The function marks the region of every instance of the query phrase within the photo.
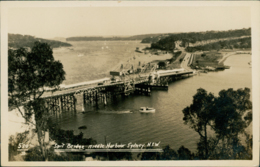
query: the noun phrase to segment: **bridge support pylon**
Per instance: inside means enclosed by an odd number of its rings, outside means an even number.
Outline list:
[[[146,84],[136,84],[135,87],[135,92],[134,90],[135,94],[142,95],[150,96],[151,94],[151,89],[150,85]]]

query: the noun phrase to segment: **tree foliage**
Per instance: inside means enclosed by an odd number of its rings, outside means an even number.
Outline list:
[[[250,90],[249,88],[234,90],[233,89],[223,90],[219,92],[219,96],[217,97],[210,93],[208,94],[205,90],[200,88],[197,92],[193,97],[193,102],[190,106],[186,107],[183,111],[184,117],[183,116],[184,123],[189,125],[193,129],[200,135],[200,140],[197,145],[199,159],[206,159],[214,157],[212,154],[219,145],[221,143],[226,146],[230,146],[233,155],[228,157],[236,158],[236,156],[240,154],[245,148],[242,146],[238,135],[245,133],[245,128],[251,123],[252,119],[252,104],[250,100]],[[215,138],[209,138],[207,134],[207,127],[210,127],[215,133]],[[245,113],[247,113],[245,117]]]
[[[194,159],[194,154],[187,148],[186,148],[183,146],[180,147],[177,152],[168,145],[167,144],[164,148],[163,146],[163,152],[145,152],[137,156],[141,158],[141,160],[189,160]]]
[[[187,52],[204,51],[214,50],[227,49],[242,49],[247,49],[251,48],[251,37],[247,37],[249,38],[234,39],[230,40],[220,41],[203,45],[201,45],[193,47],[188,47],[185,49]]]
[[[214,128],[217,135],[222,138],[223,137],[227,137],[227,136],[231,138],[237,137],[238,133],[243,133],[245,128],[249,125],[250,120],[246,121],[243,116],[244,116],[245,112],[252,109],[252,103],[250,100],[250,89],[249,88],[234,90],[233,89],[223,90],[219,92],[219,97],[216,98],[215,103],[215,110]]]
[[[54,60],[53,53],[51,47],[46,43],[35,42],[33,48],[29,51],[23,48],[15,50],[8,49],[8,89],[9,107],[13,107],[17,108],[21,115],[29,122],[35,124],[29,120],[33,114],[34,116],[36,129],[38,134],[38,140],[40,145],[42,149],[42,153],[44,156],[44,141],[44,131],[43,131],[46,127],[46,122],[48,119],[48,111],[45,107],[43,99],[41,97],[45,91],[46,87],[53,88],[57,88],[62,82],[65,78],[65,72],[63,69],[63,65],[58,61]],[[21,106],[22,106],[25,112],[21,111]]]
[[[89,139],[83,137],[84,134],[81,131],[78,135],[74,135],[74,131],[72,130],[64,130],[60,128],[58,124],[50,119],[47,122],[47,129],[48,129],[50,134],[50,138],[56,142],[57,144],[68,143],[77,145],[75,144],[86,145],[92,145],[97,144],[97,141],[91,138],[87,138]]]
[[[242,29],[223,31],[215,31],[197,32],[179,33],[171,34],[167,34],[163,35],[163,34],[156,36],[151,36],[143,39],[142,42],[143,43],[157,43],[160,41],[173,41],[182,40],[183,44],[187,42],[192,43],[194,43],[198,41],[208,40],[215,39],[228,38],[246,36],[250,36],[251,34],[251,28],[246,28],[248,29]]]
[[[49,45],[45,43],[36,42],[30,53],[26,49],[22,48],[15,50],[8,50],[8,91],[10,99],[15,100],[13,99],[22,98],[20,101],[24,101],[24,98],[30,98],[37,99],[45,91],[44,88],[49,87],[53,88],[59,86],[65,78],[65,71],[63,70],[63,66],[59,61],[55,61],[54,59],[52,50]],[[12,101],[11,105],[14,104]]]
[[[38,41],[40,41],[44,43],[48,43],[52,48],[65,47],[73,46],[71,44],[59,41],[43,39],[42,38],[38,38],[28,35],[12,34],[8,34],[8,47],[15,48],[27,47],[31,48],[33,47],[35,42]]]
[[[130,152],[94,152],[96,153],[92,153],[92,156],[93,158],[97,158],[101,157],[105,160],[110,160],[114,161],[119,160],[130,160],[134,159],[132,157],[132,153]]]
[[[178,151],[178,159],[181,160],[190,160],[194,158],[194,153],[193,155],[189,149],[184,147],[185,146],[181,146],[178,150],[177,153]]]
[[[167,145],[163,148],[163,152],[162,153],[158,152],[145,152],[141,154],[140,154],[137,156],[141,158],[141,160],[174,160],[178,159],[178,155],[175,150],[171,149],[169,145]]]
[[[19,154],[19,151],[18,153],[17,149],[19,145],[19,143],[26,143],[30,140],[27,137],[27,136],[29,133],[29,131],[26,131],[22,133],[18,133],[14,136],[15,135],[11,135],[9,138],[9,142],[8,147],[9,153],[8,158],[9,156],[9,161],[16,161],[15,156]]]
[[[64,152],[58,154],[55,152],[53,147],[49,148],[48,151],[48,155],[47,153],[46,157],[42,156],[41,151],[41,147],[40,149],[39,145],[28,150],[28,152],[25,157],[24,160],[27,161],[46,161],[44,160],[48,159],[48,161],[83,161],[83,156],[79,154],[66,153]]]
[[[162,61],[158,62],[159,69],[160,68],[166,68],[166,63],[163,61]]]
[[[199,134],[202,142],[204,142],[205,150],[205,159],[208,155],[208,143],[207,138],[208,140],[207,129],[207,125],[210,125],[213,118],[212,110],[213,106],[214,97],[212,93],[207,94],[206,90],[199,88],[201,89],[198,89],[196,94],[193,97],[193,104],[192,104],[188,107],[186,107],[183,111],[184,116],[183,119],[185,124],[187,124]]]
[[[203,51],[214,50],[226,49],[239,48],[251,48],[251,37],[244,38],[238,39],[231,39],[234,37],[251,36],[251,28],[247,28],[249,29],[232,30],[226,31],[218,31],[220,32],[214,31],[200,32],[182,33],[178,33],[165,36],[162,38],[157,38],[153,37],[149,40],[150,39],[143,39],[142,43],[143,42],[152,42],[151,45],[151,49],[172,50],[175,48],[175,42],[178,41],[182,41],[181,45],[182,47],[186,47],[186,51],[191,52],[203,50]],[[193,47],[189,47],[189,43],[194,43],[202,41],[217,39],[223,39],[226,38],[232,38],[229,40],[224,40],[217,42],[212,43]]]
[[[157,41],[159,42],[153,43],[151,45],[151,49],[155,49],[166,50],[171,50],[175,49],[175,41],[176,41],[178,40],[174,37],[170,38],[172,37],[169,37],[165,38],[161,40]]]

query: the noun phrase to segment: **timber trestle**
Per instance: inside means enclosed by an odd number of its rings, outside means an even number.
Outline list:
[[[77,112],[77,106],[82,105],[82,111],[86,111],[86,108],[98,108],[102,105],[106,105],[109,103],[117,102],[118,99],[122,99],[130,94],[150,96],[153,89],[168,90],[168,84],[179,79],[183,78],[188,75],[188,77],[190,73],[179,74],[166,76],[161,76],[152,81],[150,79],[130,81],[126,83],[121,82],[117,83],[101,85],[97,85],[92,87],[77,89],[66,93],[52,94],[48,96],[43,97],[45,106],[49,113],[56,115],[57,114],[68,111]]]
[[[54,114],[58,114],[65,111],[76,111],[76,105],[77,101],[76,97],[72,94],[66,94],[68,95],[63,95],[51,97],[49,98],[45,98],[45,106],[48,112]]]

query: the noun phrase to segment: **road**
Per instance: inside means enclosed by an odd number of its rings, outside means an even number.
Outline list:
[[[182,61],[181,64],[181,68],[184,68],[185,71],[190,71],[192,70],[189,66],[188,64],[190,60],[192,57],[192,55],[191,54],[186,52],[185,49],[185,47],[180,47],[181,41],[176,41],[175,44],[176,49],[180,50],[182,53],[183,54],[185,54],[185,56]],[[181,57],[180,55],[179,57]]]
[[[189,60],[190,62],[191,54],[190,53],[186,53],[186,54],[182,61],[181,66],[183,68],[185,69],[183,70],[191,70],[189,66],[188,67]]]

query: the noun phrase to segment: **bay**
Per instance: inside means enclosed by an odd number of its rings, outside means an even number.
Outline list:
[[[199,135],[187,125],[184,124],[182,110],[192,103],[192,98],[198,88],[203,88],[217,96],[220,90],[231,88],[236,89],[248,87],[252,90],[252,71],[248,64],[251,60],[251,55],[244,54],[232,55],[225,61],[225,65],[231,66],[231,68],[223,71],[206,73],[176,81],[169,85],[169,91],[152,91],[151,96],[129,96],[124,99],[119,99],[115,102],[106,106],[101,106],[101,110],[112,110],[116,111],[125,110],[130,110],[134,113],[120,114],[108,114],[98,113],[95,109],[82,115],[82,103],[78,103],[76,113],[63,113],[60,117],[56,119],[62,129],[74,130],[75,135],[83,131],[84,137],[89,138],[91,137],[99,143],[105,143],[105,135],[106,137],[106,142],[127,144],[131,142],[141,144],[152,142],[160,142],[160,146],[170,145],[170,147],[176,150],[183,145],[192,151],[196,151],[196,144],[199,139]],[[109,70],[111,70],[123,60],[125,60],[133,55],[133,50],[137,47],[143,48],[149,45],[143,44],[133,41],[98,41],[96,42],[72,42],[72,50],[66,49],[60,49],[54,50],[54,57],[62,62],[65,70],[67,74],[65,83],[70,84],[109,76]],[[155,114],[139,114],[138,109],[144,106],[148,106],[156,109]],[[87,125],[87,129],[82,130],[78,130],[79,126]],[[111,50],[104,51],[104,48],[111,48]],[[93,62],[101,60],[99,64]]]

